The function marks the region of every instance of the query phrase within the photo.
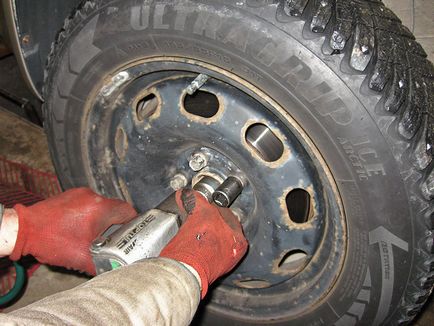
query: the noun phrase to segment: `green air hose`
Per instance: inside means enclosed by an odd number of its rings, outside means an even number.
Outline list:
[[[10,291],[4,295],[0,297],[0,306],[4,305],[10,302],[14,299],[16,298],[23,288],[25,284],[26,276],[26,271],[23,266],[22,266],[16,262],[13,262],[16,272],[16,277],[14,285]]]

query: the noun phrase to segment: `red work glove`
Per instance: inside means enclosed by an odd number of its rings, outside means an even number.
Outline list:
[[[189,190],[181,190],[176,193],[176,200],[179,208],[188,215],[187,220],[178,233],[160,253],[160,257],[170,258],[184,263],[194,268],[198,273],[201,280],[202,288],[201,298],[206,295],[209,285],[221,276],[232,270],[245,254],[247,250],[248,244],[243,234],[241,226],[237,217],[228,208],[218,208],[208,203],[204,197],[195,191]]]
[[[66,191],[61,194],[28,207],[17,204],[14,208],[18,216],[18,234],[16,243],[10,259],[17,260],[22,256],[32,254],[39,262],[68,268],[85,272],[92,275],[96,275],[89,249],[91,242],[112,225],[125,223],[136,216],[136,211],[128,203],[115,199],[107,199],[86,188],[79,188]]]

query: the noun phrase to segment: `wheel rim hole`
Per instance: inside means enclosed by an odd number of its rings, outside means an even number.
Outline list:
[[[153,115],[155,114],[159,106],[159,102],[157,96],[153,93],[151,93],[139,101],[138,102],[136,106],[136,114],[139,121],[144,121],[142,120],[148,119]]]
[[[235,281],[235,282],[237,286],[249,289],[268,288],[272,285],[267,281],[262,279],[252,279],[248,278],[250,279],[239,280]]]
[[[307,253],[302,250],[298,249],[294,250],[292,250],[284,254],[278,265],[279,269],[285,270],[288,271],[298,271],[305,266],[308,257]]]
[[[127,148],[128,143],[126,134],[123,128],[118,128],[116,132],[115,139],[115,152],[119,159],[122,160],[125,156]]]
[[[285,199],[288,215],[293,222],[298,224],[305,223],[309,220],[312,212],[311,205],[311,198],[310,194],[306,191],[302,189],[294,189],[288,193]]]
[[[260,123],[256,123],[248,127],[245,134],[245,139],[250,148],[252,148],[264,161],[269,162],[273,162],[277,160],[282,157],[284,151],[284,147],[282,142],[272,131],[269,127],[264,124]]]
[[[192,95],[187,94],[184,98],[184,109],[190,114],[204,118],[212,118],[218,113],[220,106],[219,100],[218,100],[217,96],[211,93],[203,91],[197,91]]]

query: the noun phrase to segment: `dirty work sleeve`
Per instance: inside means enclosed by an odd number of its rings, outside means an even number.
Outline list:
[[[0,314],[0,325],[45,325],[49,324],[62,325],[188,325],[194,316],[200,300],[200,286],[198,281],[191,271],[182,264],[174,260],[163,258],[156,258],[143,261],[100,275],[73,289],[55,294],[28,306],[6,314]]]

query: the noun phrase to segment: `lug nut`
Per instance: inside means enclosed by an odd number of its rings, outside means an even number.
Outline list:
[[[182,174],[179,173],[173,176],[173,177],[170,181],[170,187],[174,190],[176,191],[183,188],[187,186],[188,182],[187,177]]]
[[[229,207],[231,204],[238,196],[242,191],[244,186],[241,180],[233,176],[229,176],[216,190],[213,194],[213,199],[216,204],[221,207]]]
[[[192,170],[196,172],[201,170],[205,167],[206,167],[208,163],[208,159],[206,155],[202,153],[198,152],[200,153],[196,153],[192,154],[191,158],[189,162],[189,165]]]

